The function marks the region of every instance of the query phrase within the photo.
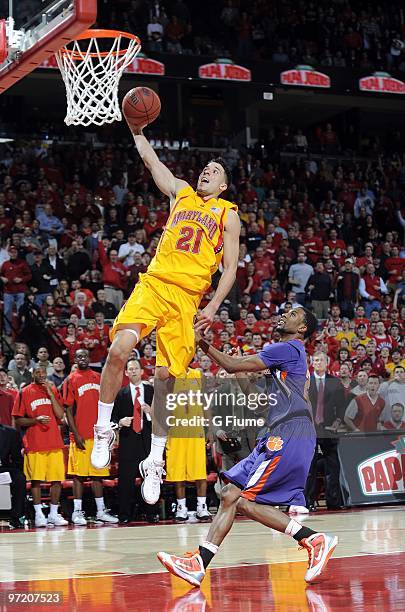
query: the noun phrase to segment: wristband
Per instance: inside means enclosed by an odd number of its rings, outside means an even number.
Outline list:
[[[203,351],[203,352],[207,354],[209,350],[210,346],[203,338],[201,338],[198,343],[198,345]]]

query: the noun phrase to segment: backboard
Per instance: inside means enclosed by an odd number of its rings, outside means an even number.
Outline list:
[[[7,41],[8,45],[7,58],[0,66],[0,94],[32,71],[64,45],[94,24],[97,16],[97,0],[0,0],[0,18],[6,19]]]

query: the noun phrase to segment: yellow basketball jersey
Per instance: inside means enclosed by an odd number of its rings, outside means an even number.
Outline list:
[[[212,276],[218,267],[223,255],[223,232],[229,210],[237,210],[237,206],[229,201],[213,198],[205,202],[194,190],[190,185],[180,190],[171,211],[157,249],[155,256],[148,267],[147,274],[176,285],[193,293],[203,294],[210,286]]]

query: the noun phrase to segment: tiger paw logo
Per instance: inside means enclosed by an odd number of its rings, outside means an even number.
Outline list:
[[[283,440],[278,436],[270,436],[268,440],[266,445],[268,449],[269,450],[273,452],[282,450],[283,446]]]

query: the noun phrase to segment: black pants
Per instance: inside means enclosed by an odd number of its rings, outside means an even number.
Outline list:
[[[131,519],[133,515],[134,504],[138,502],[140,511],[148,516],[158,514],[158,504],[152,505],[146,504],[140,494],[140,489],[135,487],[135,478],[140,476],[139,469],[139,463],[147,456],[142,453],[140,457],[138,452],[130,455],[126,453],[123,457],[119,452],[118,487],[118,493],[119,515],[120,519]],[[132,449],[135,451],[138,449]]]
[[[26,479],[23,471],[15,467],[6,468],[8,467],[0,467],[0,473],[9,472],[12,482],[10,485],[12,506],[11,513],[12,518],[17,520],[21,517],[25,515],[26,484]]]
[[[325,475],[326,502],[327,506],[332,508],[340,506],[342,502],[339,479],[340,467],[337,450],[338,442],[337,438],[330,438],[325,437],[321,438],[317,438],[317,445],[308,476],[305,491],[305,495],[308,507],[314,505],[315,500],[317,480],[316,481],[317,471],[317,466],[320,456],[318,453],[318,445],[320,446],[324,463]]]

